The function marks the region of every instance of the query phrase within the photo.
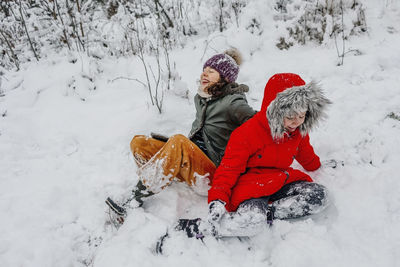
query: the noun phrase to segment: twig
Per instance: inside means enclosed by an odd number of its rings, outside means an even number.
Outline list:
[[[75,17],[72,10],[73,8],[69,6],[68,1],[69,0],[66,0],[66,4],[67,12],[71,19],[71,22],[72,28],[75,34],[76,38],[76,43],[77,49],[78,51],[80,47],[86,52],[85,47],[79,35],[79,33],[77,29],[77,25],[75,19]]]
[[[23,1],[19,0],[19,9],[21,17],[21,22],[25,30],[31,48],[37,61],[39,61],[38,55],[37,54],[33,46],[33,44],[30,37],[28,30],[26,26],[25,20],[22,11],[22,2]]]
[[[201,61],[205,60],[204,59],[205,54],[211,42],[218,37],[224,37],[224,35],[221,34],[217,35],[213,37],[209,40],[204,41],[206,42],[206,45],[204,49],[203,54],[201,58]],[[216,49],[215,49],[211,47],[215,52],[216,52]]]
[[[84,30],[83,32],[83,27],[81,17],[80,18],[80,23],[79,21],[80,25],[80,28],[82,36],[83,37],[85,37]],[[80,15],[81,13],[81,8],[79,2],[79,0],[76,0],[77,8]]]
[[[220,10],[219,19],[219,25],[220,23],[219,28],[220,32],[223,32],[224,28],[223,12],[224,2],[224,0],[219,0],[218,2]]]
[[[165,10],[163,6],[161,4],[159,0],[154,0],[156,7],[157,12],[158,10],[157,5],[160,6],[161,10],[160,10],[163,15],[164,15],[168,22],[168,26],[172,28],[174,27],[174,25],[168,14]]]
[[[18,57],[16,55],[14,52],[14,51],[11,44],[8,39],[5,35],[4,31],[1,29],[0,28],[0,33],[4,39],[7,44],[7,45],[9,48],[12,55],[12,57],[9,56],[10,57],[13,62],[14,60],[14,62],[16,66],[18,71],[20,70]],[[8,53],[6,54],[8,55]]]
[[[117,80],[118,80],[122,79],[135,81],[141,84],[145,87],[147,87],[147,85],[143,82],[135,78],[132,78],[120,76],[118,77],[117,77],[110,81],[112,82],[112,83],[116,81]]]
[[[343,1],[341,0],[340,3],[341,12],[342,28],[342,44],[343,42],[342,54],[341,65],[345,64],[344,63],[344,59],[345,43],[344,26],[344,16],[343,11],[344,13],[343,6]]]
[[[165,60],[168,72],[168,78],[167,90],[171,89],[170,88],[170,84],[172,77],[171,65],[170,61],[168,48],[166,42],[164,38],[162,38],[162,44],[164,55]]]
[[[150,81],[149,77],[149,73],[147,67],[147,65],[144,58],[144,54],[143,49],[144,51],[143,42],[140,41],[138,31],[136,31],[137,35],[137,39],[139,44],[139,47],[138,52],[139,52],[138,56],[141,61],[143,66],[145,70],[145,73],[147,82],[147,86],[150,96],[152,104],[153,106],[154,104],[153,95],[152,93]]]
[[[66,30],[64,22],[60,13],[60,10],[57,0],[54,0],[55,8],[57,8],[57,12],[61,22],[63,26],[63,33],[65,40],[65,41],[67,45],[69,50],[71,50],[71,48],[69,42],[68,37],[66,33]]]

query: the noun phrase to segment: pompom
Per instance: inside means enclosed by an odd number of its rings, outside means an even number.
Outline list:
[[[235,60],[236,64],[240,66],[241,65],[243,60],[242,59],[242,54],[240,53],[238,49],[231,47],[233,48],[227,49],[228,50],[224,51],[224,54],[226,54],[233,58]]]

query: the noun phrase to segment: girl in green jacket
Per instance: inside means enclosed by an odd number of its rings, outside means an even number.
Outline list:
[[[143,203],[143,198],[147,197],[159,192],[171,183],[174,179],[186,183],[194,189],[197,193],[206,194],[213,175],[222,158],[231,132],[256,113],[248,104],[244,93],[249,91],[248,86],[235,83],[238,75],[241,62],[241,56],[237,49],[229,49],[223,53],[214,55],[204,63],[200,79],[200,86],[194,99],[196,110],[196,115],[188,138],[180,134],[174,135],[168,138],[154,134],[150,136],[138,135],[134,136],[130,144],[131,150],[138,168],[139,181],[132,192],[132,196],[122,204],[118,204],[109,197],[106,201],[118,223],[123,223],[128,204],[135,199],[140,207]]]

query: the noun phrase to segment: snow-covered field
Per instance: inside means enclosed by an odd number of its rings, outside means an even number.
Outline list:
[[[99,60],[76,54],[49,54],[47,59],[23,65],[20,72],[3,71],[0,85],[0,132],[0,266],[221,266],[314,266],[375,266],[391,267],[400,266],[400,179],[398,171],[400,152],[400,1],[370,1],[365,2],[369,34],[348,40],[345,46],[362,51],[362,55],[346,54],[343,66],[335,66],[338,60],[334,44],[323,46],[295,46],[285,52],[274,47],[277,34],[272,27],[261,36],[253,35],[242,29],[232,28],[223,33],[190,41],[185,48],[173,51],[171,57],[181,78],[164,97],[164,110],[161,115],[151,104],[148,93],[142,85],[128,78],[143,78],[143,68],[137,58]],[[310,136],[315,149],[322,160],[335,159],[345,161],[345,166],[334,169],[324,168],[309,174],[318,182],[327,186],[331,194],[332,205],[326,212],[316,217],[297,221],[277,221],[260,235],[242,242],[237,239],[217,240],[206,236],[204,244],[198,240],[185,238],[183,233],[177,233],[165,242],[163,255],[154,254],[156,240],[179,218],[205,217],[207,212],[206,198],[196,194],[184,184],[175,184],[148,200],[142,208],[131,210],[126,222],[118,231],[106,223],[108,216],[104,201],[108,195],[122,200],[137,182],[136,167],[130,154],[129,143],[133,135],[157,132],[169,135],[176,133],[187,134],[194,118],[193,99],[203,62],[216,51],[221,52],[229,46],[236,46],[245,58],[237,81],[250,85],[249,102],[256,110],[260,108],[264,86],[269,77],[278,72],[295,72],[308,81],[314,79],[321,82],[333,104],[329,111],[329,118]],[[184,89],[189,89],[189,99],[184,98]]]

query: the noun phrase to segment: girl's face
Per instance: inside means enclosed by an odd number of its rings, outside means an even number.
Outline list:
[[[305,119],[306,112],[302,112],[292,117],[285,117],[284,120],[284,127],[287,132],[294,132],[298,127],[304,123]]]
[[[220,79],[220,74],[214,69],[210,67],[205,67],[207,68],[204,68],[202,73],[201,74],[200,78],[201,86],[200,84],[202,90],[209,86],[213,84],[218,82]]]

